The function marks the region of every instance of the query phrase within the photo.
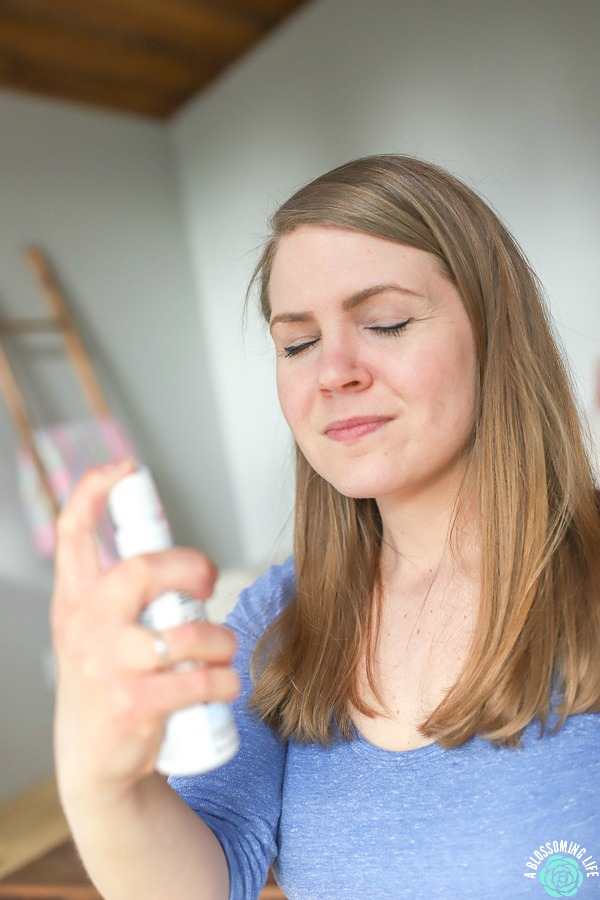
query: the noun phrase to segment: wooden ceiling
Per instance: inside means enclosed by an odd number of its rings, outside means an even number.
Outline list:
[[[200,91],[306,0],[0,0],[0,87],[160,119],[167,119],[190,98]]]

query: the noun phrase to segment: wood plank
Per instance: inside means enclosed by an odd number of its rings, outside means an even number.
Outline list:
[[[206,87],[229,65],[237,59],[286,15],[307,0],[102,0],[96,3],[80,0],[0,0],[0,87],[163,119],[170,115],[195,94]]]
[[[273,26],[290,13],[304,4],[307,0],[203,0],[205,3],[237,13],[241,15],[249,16],[264,23],[266,28]]]
[[[257,22],[255,16],[247,14],[244,9],[229,10],[225,2],[210,3],[203,0],[106,0],[112,6],[122,5],[139,16],[140,20],[151,21],[158,24],[164,29],[182,37],[186,30],[192,30],[197,40],[233,41],[239,49],[260,39],[267,27],[265,22]]]
[[[25,248],[25,257],[33,274],[37,280],[43,296],[59,328],[66,355],[72,366],[83,394],[93,416],[99,417],[108,416],[110,411],[84,343],[77,330],[64,295],[46,255],[40,247],[31,244]]]
[[[142,50],[109,42],[92,36],[69,33],[49,25],[27,23],[17,16],[3,13],[0,34],[0,51],[10,56],[14,64],[26,67],[33,63],[39,66],[58,66],[64,71],[71,69],[75,78],[84,75],[134,83],[176,90],[189,89],[197,81],[213,74],[213,69],[202,61],[201,57],[181,59],[174,56],[159,55],[147,49]]]
[[[4,885],[0,883],[0,899],[5,900],[102,900],[101,896],[93,886],[76,886],[50,885],[32,885],[28,884],[18,885]]]
[[[58,847],[0,881],[0,898],[16,900],[20,898],[45,898],[52,900],[101,900],[100,895],[89,880],[73,841],[69,839]]]
[[[69,836],[69,829],[60,804],[55,779],[50,777],[34,785],[0,807],[0,879],[65,842]]]
[[[25,399],[15,376],[8,355],[0,341],[0,386],[21,445],[29,452],[43,490],[53,514],[58,516],[59,508],[58,502],[55,496],[46,470],[36,444],[33,427],[29,415]]]
[[[19,16],[27,23],[53,26],[69,33],[97,36],[112,42],[152,49],[156,52],[184,52],[227,58],[241,52],[261,37],[269,23],[258,24],[249,17],[224,10],[222,2],[214,6],[196,2],[191,5],[180,0],[104,0],[100,3],[83,3],[79,0],[2,0],[2,12],[10,12]]]
[[[81,74],[68,68],[64,69],[58,64],[49,67],[42,64],[30,63],[26,65],[0,52],[0,85],[13,90],[22,90],[42,96],[56,98],[157,118],[163,118],[171,114],[177,105],[195,93],[197,86],[176,90],[136,83],[128,80],[127,84],[110,76],[97,76]]]
[[[177,109],[178,105],[194,93],[196,89],[167,92],[154,88],[121,85],[117,82],[85,78],[71,72],[60,71],[58,67],[48,68],[30,65],[26,67],[14,65],[5,61],[0,52],[0,86],[13,90],[20,90],[46,98],[59,99],[104,108],[108,110],[134,114],[159,119],[166,118]]]

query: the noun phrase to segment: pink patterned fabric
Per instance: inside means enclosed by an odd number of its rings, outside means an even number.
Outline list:
[[[45,468],[54,495],[61,508],[64,504],[78,480],[87,468],[127,456],[137,455],[129,438],[120,423],[110,416],[73,422],[36,429],[34,433],[35,446]],[[42,485],[31,453],[24,448],[19,448],[18,455],[19,486],[26,513],[38,552],[47,559],[54,555],[56,542],[54,518],[51,505]],[[110,519],[105,514],[98,529],[99,547],[102,565],[106,567],[117,558]]]

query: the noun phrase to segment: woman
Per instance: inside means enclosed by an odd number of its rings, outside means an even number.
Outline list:
[[[600,525],[597,500],[576,409],[535,278],[508,232],[482,200],[449,173],[410,157],[382,156],[353,161],[305,186],[281,207],[255,274],[275,347],[279,398],[297,446],[297,488],[294,559],[273,569],[243,594],[228,623],[237,640],[234,675],[232,632],[215,626],[191,625],[164,633],[170,664],[192,659],[206,665],[191,671],[171,672],[157,659],[152,636],[137,626],[137,614],[152,596],[174,586],[206,598],[215,573],[201,554],[181,548],[122,563],[100,575],[91,533],[109,490],[132,465],[92,471],[62,514],[53,617],[59,666],[56,738],[60,792],[84,861],[105,898],[256,898],[271,862],[289,898],[528,897],[541,885],[553,897],[594,890],[600,855],[600,816],[594,796],[600,773]],[[230,699],[241,689],[235,706],[242,747],[233,761],[211,774],[165,782],[152,771],[165,714],[198,700]]]

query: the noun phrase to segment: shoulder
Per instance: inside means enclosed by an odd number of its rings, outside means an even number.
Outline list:
[[[296,588],[294,562],[293,557],[289,557],[283,564],[274,566],[269,569],[252,584],[241,592],[237,604],[226,619],[225,624],[234,631],[257,639],[286,606],[295,598]]]

